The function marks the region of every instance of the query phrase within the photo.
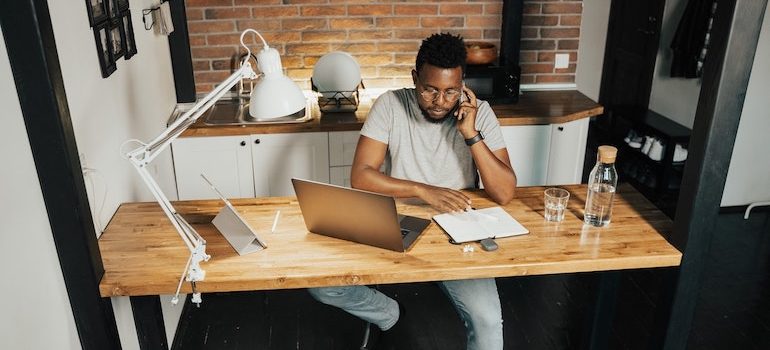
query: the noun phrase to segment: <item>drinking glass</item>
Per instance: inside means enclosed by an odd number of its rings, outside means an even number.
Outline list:
[[[545,220],[553,222],[561,222],[564,218],[564,212],[568,202],[569,196],[570,195],[568,191],[560,188],[549,188],[544,191],[545,199]]]

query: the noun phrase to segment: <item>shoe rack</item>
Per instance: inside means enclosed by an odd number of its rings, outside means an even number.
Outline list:
[[[647,109],[617,107],[605,112],[605,115],[592,121],[589,130],[589,148],[595,149],[600,144],[610,144],[616,146],[619,151],[616,166],[619,176],[619,181],[630,183],[669,216],[673,217],[685,162],[682,158],[686,156],[691,130],[657,113]]]

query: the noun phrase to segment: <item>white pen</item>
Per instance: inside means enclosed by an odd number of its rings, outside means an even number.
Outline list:
[[[276,213],[272,226],[271,231],[271,233],[274,233],[279,219],[280,214],[280,210],[277,210]]]

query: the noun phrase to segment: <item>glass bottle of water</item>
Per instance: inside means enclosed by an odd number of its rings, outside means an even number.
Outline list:
[[[611,220],[613,199],[617,185],[617,173],[614,165],[617,154],[617,149],[612,146],[600,146],[598,150],[597,162],[590,174],[588,181],[588,192],[585,209],[584,220],[585,224],[601,227],[608,225]]]

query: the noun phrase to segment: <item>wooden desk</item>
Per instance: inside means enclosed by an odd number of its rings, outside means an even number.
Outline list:
[[[290,197],[235,200],[234,204],[269,247],[265,250],[239,257],[209,222],[223,204],[216,200],[175,202],[176,209],[199,223],[193,226],[206,238],[212,259],[202,265],[207,274],[204,282],[197,284],[201,292],[277,289],[338,285],[377,284],[488,277],[501,277],[678,266],[682,255],[663,238],[671,232],[672,222],[631,186],[621,186],[616,195],[612,224],[605,228],[583,227],[582,216],[586,193],[586,185],[563,186],[572,193],[563,223],[550,223],[543,220],[543,187],[518,188],[516,198],[504,208],[531,231],[529,235],[498,239],[499,250],[492,252],[482,251],[475,242],[476,252],[463,253],[462,246],[449,244],[446,234],[433,222],[407,253],[399,253],[307,233],[296,200]],[[168,349],[158,294],[173,294],[189,254],[181,240],[156,203],[129,203],[122,205],[99,240],[105,271],[99,287],[102,296],[130,296],[141,349]],[[609,335],[617,289],[619,272],[603,273],[591,324],[588,348],[603,348]],[[426,206],[399,203],[398,212],[429,218],[435,213]],[[470,192],[475,207],[482,208],[496,205],[481,192]],[[269,233],[275,210],[281,210],[281,220],[275,233]],[[182,292],[190,292],[189,283],[184,283]]]
[[[563,223],[550,223],[543,220],[543,187],[517,188],[517,198],[504,208],[531,231],[530,235],[498,239],[499,250],[492,252],[482,251],[476,243],[474,253],[463,253],[462,246],[449,244],[445,233],[433,222],[408,253],[399,253],[307,233],[297,202],[291,197],[249,199],[233,201],[242,215],[268,245],[268,249],[239,257],[209,222],[223,204],[217,200],[175,202],[176,210],[201,223],[194,226],[208,242],[207,251],[213,259],[201,265],[207,272],[205,280],[197,285],[202,292],[281,289],[339,285],[379,284],[489,277],[500,277],[677,266],[682,255],[663,238],[672,230],[672,222],[632,187],[621,186],[616,196],[612,224],[606,228],[583,227],[582,216],[586,193],[585,185],[563,186],[572,193]],[[173,294],[190,253],[156,203],[128,203],[121,206],[98,242],[106,271],[99,285],[103,297]],[[427,218],[436,213],[426,206],[399,203],[399,212]],[[471,192],[474,207],[482,208],[496,205],[481,192]],[[269,231],[276,210],[281,210],[281,218],[275,233]],[[189,283],[184,283],[183,292],[190,292]]]

